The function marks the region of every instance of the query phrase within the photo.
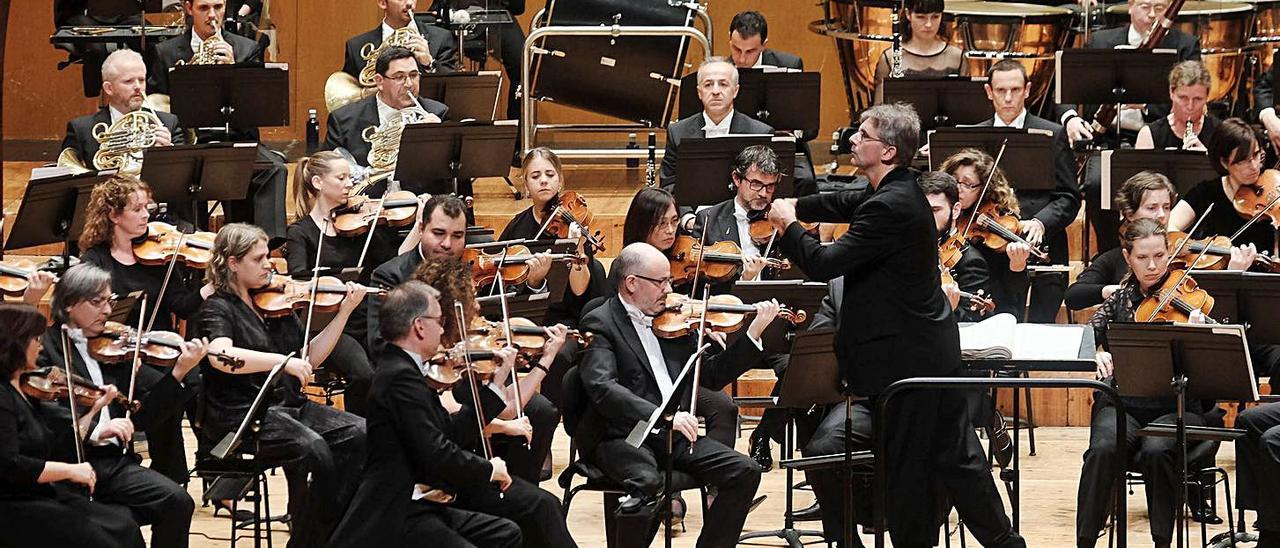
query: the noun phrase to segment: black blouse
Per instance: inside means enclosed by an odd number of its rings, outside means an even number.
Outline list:
[[[609,294],[606,272],[600,261],[589,255],[589,261],[587,267],[590,271],[590,280],[584,295],[574,295],[571,288],[566,288],[563,300],[549,304],[547,323],[562,323],[572,327],[577,325],[583,306],[592,299]],[[515,216],[508,224],[499,237],[499,241],[533,239],[541,227],[540,223],[536,220],[530,207]],[[542,240],[553,240],[556,236],[545,233],[538,238]]]
[[[81,255],[81,260],[95,265],[109,272],[111,276],[111,290],[120,297],[139,290],[147,295],[149,316],[151,304],[156,302],[168,268],[167,264],[150,266],[139,263],[128,265],[118,262],[111,254],[109,244],[103,244],[84,251]],[[198,289],[191,289],[199,278],[194,271],[181,264],[177,265],[167,288],[153,327],[154,330],[174,331],[173,316],[183,319],[190,319],[200,307],[202,301]],[[135,307],[128,321],[135,326],[142,307]]]
[[[286,233],[288,243],[285,253],[290,276],[309,278],[314,269],[317,248],[320,244],[320,229],[310,215],[305,215],[288,227]],[[325,236],[323,244],[321,266],[335,269],[352,268],[357,265],[365,245],[367,234],[354,237],[343,237]],[[360,283],[366,283],[373,269],[395,256],[398,247],[397,238],[389,230],[380,227],[376,229],[365,258],[363,271],[360,277]],[[334,270],[323,271],[321,275],[334,275]]]
[[[1074,283],[1069,286],[1065,295],[1065,302],[1069,309],[1080,310],[1103,303],[1102,290],[1107,285],[1119,284],[1124,278],[1128,272],[1128,266],[1124,261],[1122,249],[1117,247],[1098,254],[1091,261],[1088,267],[1083,270]]]
[[[1196,211],[1197,218],[1205,212],[1209,205],[1213,204],[1213,210],[1191,237],[1195,238],[1203,238],[1211,236],[1231,236],[1248,221],[1234,209],[1231,197],[1226,196],[1222,181],[1219,177],[1199,183],[1181,198]],[[1275,250],[1276,231],[1266,217],[1256,222],[1234,241],[1234,245],[1254,244],[1259,252]]]
[[[52,458],[57,438],[49,425],[59,420],[69,420],[69,413],[63,412],[55,406],[27,398],[7,381],[0,389],[0,500],[9,500],[54,497],[55,493],[51,484],[38,484],[38,478],[43,472],[46,462]]]
[[[1176,131],[1170,127],[1168,116],[1164,116],[1148,125],[1154,145],[1156,150],[1171,148],[1178,149],[1182,147],[1185,128],[1181,128]],[[1197,135],[1198,140],[1203,144],[1207,144],[1213,133],[1221,123],[1218,119],[1210,115],[1206,115],[1200,131]]]
[[[275,353],[283,355],[300,350],[303,340],[303,329],[297,318],[292,314],[279,318],[262,318],[236,295],[219,290],[203,303],[197,318],[197,328],[200,335],[212,340],[224,337],[231,339],[237,348]],[[268,374],[267,373],[237,374],[226,373],[212,366],[206,360],[202,365],[205,398],[208,410],[204,424],[215,437],[236,428],[251,406]]]

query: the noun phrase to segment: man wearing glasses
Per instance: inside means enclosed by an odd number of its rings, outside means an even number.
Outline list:
[[[420,107],[426,111],[426,118],[429,123],[437,123],[447,118],[448,107],[440,102],[418,96],[421,71],[418,60],[413,51],[402,47],[391,47],[377,57],[375,81],[377,92],[373,95],[342,107],[330,113],[328,118],[325,145],[327,149],[343,152],[353,164],[353,178],[360,179],[369,165],[368,156],[372,145],[363,138],[367,129],[380,127],[393,117],[401,116],[401,110]],[[422,193],[422,188],[406,184],[403,189]]]
[[[705,516],[698,546],[735,546],[760,479],[761,468],[748,457],[712,438],[698,436],[698,420],[689,408],[690,378],[676,385],[681,370],[696,350],[697,334],[658,340],[652,329],[652,319],[666,309],[666,298],[671,291],[669,262],[660,251],[646,243],[634,243],[623,249],[613,264],[618,293],[584,316],[580,328],[595,334],[593,344],[584,351],[579,369],[582,386],[569,390],[578,394],[565,400],[584,401],[586,405],[566,407],[566,424],[577,424],[573,433],[585,461],[598,466],[608,477],[623,484],[627,493],[618,511],[620,519],[616,536],[626,546],[647,546],[658,528],[653,513],[662,486],[664,465],[669,455],[675,470],[686,472],[719,490]],[[779,304],[771,301],[755,304],[756,313],[744,334],[726,347],[711,341],[711,355],[704,360],[698,385],[718,391],[762,359],[761,335],[778,314]],[[639,448],[627,444],[626,437],[638,423],[645,423],[664,399],[673,394],[678,407],[672,422],[674,446],[668,455],[666,433],[648,435]]]
[[[756,145],[745,148],[736,157],[731,175],[735,196],[697,213],[694,234],[703,234],[707,245],[722,241],[730,241],[741,247],[743,258],[740,279],[750,281],[759,279],[766,263],[763,255],[768,244],[757,246],[751,237],[748,228],[751,221],[764,218],[764,213],[772,199],[783,177],[781,172],[777,154],[768,146]],[[713,288],[713,293],[725,293],[734,281],[730,280],[723,288]]]

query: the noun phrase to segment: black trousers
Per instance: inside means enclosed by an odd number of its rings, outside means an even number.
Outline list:
[[[1091,422],[1089,447],[1085,453],[1078,492],[1076,529],[1078,546],[1093,547],[1102,531],[1115,493],[1114,466],[1123,466],[1143,473],[1152,540],[1157,544],[1168,544],[1172,539],[1176,510],[1176,491],[1181,485],[1176,467],[1177,457],[1173,438],[1138,437],[1137,430],[1153,422],[1172,424],[1177,420],[1175,414],[1129,407],[1125,419],[1125,432],[1128,454],[1120,455],[1116,446],[1116,412],[1113,406],[1099,401],[1095,403]],[[1205,425],[1204,417],[1194,413],[1186,413],[1186,424],[1194,426]]]
[[[226,223],[237,222],[249,223],[261,227],[270,238],[285,237],[285,197],[288,171],[283,159],[264,145],[258,144],[257,163],[263,167],[256,168],[250,182],[246,199],[222,203]]]
[[[540,481],[543,464],[550,453],[555,431],[560,419],[560,411],[545,397],[540,394],[534,394],[523,410],[533,428],[532,440],[526,448],[525,438],[502,435],[492,436],[491,441],[495,454],[505,460],[511,475],[537,485]]]
[[[522,541],[520,528],[510,520],[478,512],[423,502],[415,505],[408,519],[405,541],[400,545],[404,548],[515,548],[520,546]]]
[[[1055,323],[1058,312],[1063,302],[1067,285],[1065,273],[1044,273],[1030,276],[1030,293],[1026,316],[1026,321],[1030,323]]]
[[[151,525],[151,544],[152,548],[188,547],[188,534],[194,508],[194,502],[184,488],[158,472],[140,466],[135,455],[121,455],[119,446],[108,445],[91,448],[87,457],[98,478],[94,494],[95,502],[118,505],[127,508],[137,524]]]
[[[150,467],[181,486],[185,486],[189,480],[185,446],[182,428],[182,415],[185,408],[172,409],[170,415],[154,422],[145,432],[148,452],[151,460]],[[159,381],[163,375],[169,375],[169,369],[150,366],[145,366],[138,371],[138,382],[140,386],[149,386]],[[199,389],[199,374],[194,370],[182,381],[194,391]],[[197,399],[192,397],[187,402],[193,402]]]
[[[708,437],[717,441],[729,448],[734,448],[737,435],[737,428],[738,410],[730,396],[722,391],[699,387],[698,392],[697,415],[705,420],[705,429]]]
[[[787,410],[779,408],[767,408],[763,412],[751,437],[766,437],[782,444],[787,422]],[[781,380],[785,374],[786,367],[789,362],[789,355],[770,355],[765,357],[765,362],[773,369],[778,380],[774,385],[770,395],[775,397],[780,396]]]
[[[704,519],[704,526],[697,543],[698,548],[731,547],[736,545],[760,480],[761,470],[753,460],[712,438],[699,437],[691,453],[686,439],[676,433],[672,455],[673,469],[690,474],[702,485],[716,487],[718,492]],[[607,476],[625,485],[628,493],[655,496],[662,490],[667,456],[665,436],[652,436],[639,448],[634,448],[621,439],[605,440],[591,450],[589,461],[597,465]],[[648,546],[657,531],[658,520],[648,520],[647,531],[623,529],[634,526],[631,520],[619,520],[617,537],[643,541],[638,546]]]
[[[573,548],[576,544],[567,528],[559,499],[535,484],[518,478],[513,478],[512,485],[500,496],[496,488],[460,493],[453,505],[459,509],[468,510],[507,519],[518,525],[523,541],[522,545],[527,548]]]
[[[355,338],[344,332],[340,336],[334,348],[322,365],[327,368],[341,372],[347,382],[344,397],[344,406],[346,411],[361,417],[365,416],[369,390],[372,382],[373,371],[368,354]]]
[[[1237,476],[1237,502],[1240,508],[1256,510],[1257,516],[1257,528],[1267,531],[1280,531],[1280,404],[1266,404],[1249,409],[1237,415],[1235,427],[1246,431],[1246,435],[1236,440]]]
[[[55,487],[59,492],[58,497],[18,500],[0,500],[0,527],[4,532],[4,546],[12,548],[41,548],[59,546],[122,548],[144,548],[145,544],[138,525],[133,519],[129,510],[122,506],[89,501],[83,493],[78,494],[70,492],[79,486],[66,489]]]
[[[323,546],[341,518],[359,483],[366,446],[364,419],[334,408],[306,401],[298,407],[273,406],[266,411],[258,441],[256,458],[283,465],[288,486],[288,510],[293,519],[288,547],[293,548]],[[210,432],[206,439],[216,443],[225,432]]]
[[[820,507],[824,534],[829,539],[841,539],[843,534],[843,523],[845,512],[843,490],[845,485],[844,472],[836,470],[812,470],[805,473]],[[846,406],[840,403],[830,407],[822,416],[813,434],[803,446],[800,453],[806,457],[843,453],[845,449],[845,428]],[[854,451],[870,449],[872,434],[872,413],[866,402],[857,402],[852,407],[849,446]],[[855,480],[853,499],[860,503],[870,503],[873,495],[867,484]],[[860,522],[870,523],[871,515],[864,513],[869,504],[859,504],[855,511],[856,519]]]

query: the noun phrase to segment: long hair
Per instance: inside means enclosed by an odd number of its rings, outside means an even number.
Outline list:
[[[42,335],[47,325],[45,317],[34,307],[24,304],[0,304],[0,325],[4,325],[6,329],[0,330],[0,376],[7,380],[27,367],[26,350],[31,341]]]
[[[1178,195],[1175,188],[1166,176],[1151,170],[1144,170],[1127,179],[1116,192],[1114,203],[1114,209],[1119,210],[1125,219],[1136,213],[1141,206],[1144,195],[1149,191],[1168,191],[1171,204],[1176,203]]]
[[[471,269],[470,265],[454,257],[428,259],[420,264],[415,270],[411,278],[425,283],[439,292],[439,300],[442,315],[441,324],[443,329],[442,343],[448,347],[459,341],[459,328],[454,304],[461,302],[468,319],[478,311]]]
[[[945,4],[944,0],[909,0],[905,3],[900,19],[901,30],[900,32],[902,42],[906,42],[912,39],[912,31],[909,18],[909,13],[922,14],[944,13],[945,9]],[[945,42],[947,39],[943,33],[943,29],[939,28],[937,37]]]
[[[941,164],[940,170],[954,176],[959,167],[970,166],[974,168],[980,182],[985,183],[989,176],[992,184],[985,195],[984,202],[993,203],[1004,213],[1018,215],[1020,211],[1018,200],[1002,169],[995,165],[994,159],[984,151],[977,149],[963,149],[949,157]],[[983,204],[974,204],[975,209]]]
[[[327,176],[340,166],[339,162],[346,162],[345,158],[339,153],[334,151],[322,151],[299,160],[295,170],[294,183],[294,200],[296,212],[299,217],[308,215],[315,203],[318,191],[311,183],[313,178]]]
[[[210,284],[218,291],[232,291],[235,276],[229,267],[229,259],[233,257],[242,260],[258,241],[266,242],[268,238],[264,230],[254,225],[243,223],[233,223],[224,226],[216,235],[210,261],[205,274],[205,282]]]
[[[645,242],[652,231],[662,220],[668,209],[677,205],[674,197],[666,190],[653,187],[646,187],[637,192],[630,204],[624,221],[623,234],[623,246],[638,242]]]
[[[132,176],[116,175],[95,186],[91,193],[85,216],[85,225],[77,243],[81,250],[86,250],[111,241],[113,226],[109,215],[121,213],[128,204],[130,198],[140,191],[150,195],[152,190],[146,183]]]

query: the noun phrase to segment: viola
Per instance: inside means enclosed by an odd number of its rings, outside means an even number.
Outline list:
[[[940,264],[944,271],[948,271],[956,267],[963,255],[964,251],[968,245],[964,240],[961,234],[957,233],[952,235],[939,246],[939,258]]]
[[[547,340],[545,329],[527,318],[513,317],[510,321],[512,345],[530,356],[540,356]],[[470,333],[493,339],[500,346],[506,343],[505,327],[501,321],[491,321],[479,316],[475,316],[472,321]],[[566,337],[576,339],[583,347],[589,346],[594,337],[589,333],[582,333],[576,329],[569,329]]]
[[[143,362],[157,367],[172,367],[180,356],[184,340],[181,335],[173,332],[155,330],[147,332],[139,337],[135,328],[108,320],[102,333],[88,340],[88,351],[93,358],[101,363],[114,364],[132,360],[136,347]],[[221,353],[209,352],[210,356],[220,358],[233,371],[244,366],[244,360]]]
[[[266,286],[250,291],[255,308],[266,317],[283,317],[311,306],[313,284],[312,280],[295,280],[291,277],[272,274]],[[330,313],[336,311],[347,296],[347,287],[339,278],[324,276],[319,278],[316,284],[314,310],[323,313]],[[381,295],[385,293],[383,289],[364,287],[370,295]]]
[[[980,315],[985,315],[991,312],[995,309],[995,302],[990,298],[980,293],[973,293],[961,290],[959,294],[962,306],[966,304],[970,310],[976,312]],[[942,285],[957,285],[953,276],[948,268],[944,267],[940,269],[940,280]]]
[[[427,361],[435,366],[427,375],[427,383],[437,390],[448,390],[461,381],[466,373],[467,358],[471,365],[471,371],[479,382],[488,382],[492,380],[498,367],[496,352],[500,347],[497,342],[486,336],[470,335],[465,347],[459,342],[452,347],[437,354]]]
[[[1269,217],[1273,226],[1280,227],[1280,171],[1269,169],[1263,172],[1254,185],[1241,185],[1233,197],[1233,204],[1237,212],[1244,218],[1252,219],[1257,216]]]
[[[1199,310],[1207,317],[1214,305],[1214,298],[1198,285],[1183,269],[1170,269],[1160,286],[1142,301],[1135,312],[1135,320],[1139,322],[1171,322],[1188,323],[1192,311]]]
[[[748,225],[749,235],[753,243],[757,245],[767,245],[770,241],[782,236],[767,219],[763,218],[763,214],[767,214],[767,209],[761,211],[761,215],[750,211],[748,217],[761,216],[761,218],[750,221]],[[806,233],[816,234],[819,223],[809,223],[797,221]]]
[[[1195,264],[1190,268],[1198,270],[1224,270],[1230,262],[1232,245],[1231,240],[1225,236],[1217,236],[1197,240],[1189,238],[1186,233],[1177,231],[1169,231],[1167,236],[1170,249],[1179,249],[1178,255],[1174,259],[1176,264],[1186,266],[1187,261],[1196,260]],[[1275,271],[1280,268],[1280,264],[1273,258],[1265,254],[1258,254],[1253,264],[1269,271]]]
[[[9,296],[22,296],[30,285],[31,278],[40,270],[33,261],[26,259],[7,259],[0,262],[0,293]],[[55,276],[55,284],[57,279]]]
[[[175,254],[190,268],[205,269],[210,261],[216,234],[209,232],[196,232],[184,235],[173,225],[157,221],[148,222],[147,233],[133,241],[133,252],[139,263],[152,266],[167,264]]]
[[[701,262],[701,276],[710,281],[716,283],[728,281],[738,274],[743,260],[741,248],[735,243],[727,240],[704,245],[692,237],[683,235],[677,237],[668,255],[671,269],[672,284],[690,283]],[[767,258],[768,266],[772,268],[785,269],[790,267],[789,261]]]
[[[349,237],[363,235],[374,225],[387,226],[394,228],[401,228],[413,225],[417,217],[420,203],[418,197],[409,191],[396,191],[387,193],[380,199],[372,199],[365,196],[351,196],[346,203],[335,211],[336,214],[332,223],[335,231],[339,236]]]
[[[570,237],[570,225],[575,224],[579,225],[584,232],[584,236],[593,250],[602,252],[606,250],[599,230],[590,234],[590,225],[594,219],[594,215],[588,208],[586,199],[574,191],[565,191],[547,204],[545,212],[549,214],[545,228],[546,232],[562,239]]]
[[[501,253],[490,253],[474,248],[465,248],[462,260],[472,265],[473,280],[477,287],[482,287],[493,283],[500,271],[505,284],[520,284],[528,281],[529,267],[526,263],[535,256],[528,247],[521,245],[511,245],[506,247],[506,256]],[[583,264],[586,258],[570,254],[548,254],[552,260]]]
[[[28,396],[44,401],[51,401],[67,398],[70,394],[74,394],[78,406],[90,407],[100,398],[106,394],[107,390],[82,377],[72,374],[69,382],[64,370],[57,367],[45,367],[20,374],[21,391]],[[122,394],[117,394],[112,401],[120,404],[130,411],[136,412],[142,407],[139,402],[130,400]]]
[[[1014,215],[1002,214],[998,211],[994,203],[988,203],[978,208],[977,213],[971,224],[969,215],[962,214],[956,226],[966,227],[969,240],[983,245],[997,252],[1004,252],[1009,243],[1019,243],[1024,244],[1031,248],[1031,255],[1044,262],[1050,262],[1049,256],[1044,251],[1033,246],[1018,233],[1020,227],[1018,218]]]
[[[703,301],[690,298],[682,294],[670,293],[667,297],[664,311],[653,319],[653,330],[659,338],[677,338],[695,331],[702,323]],[[745,304],[737,297],[731,294],[710,296],[706,304],[706,323],[704,327],[716,332],[729,333],[738,331],[744,325],[746,316],[756,312],[755,306]],[[807,320],[807,314],[802,310],[794,310],[783,306],[777,316],[794,325],[801,324]]]

